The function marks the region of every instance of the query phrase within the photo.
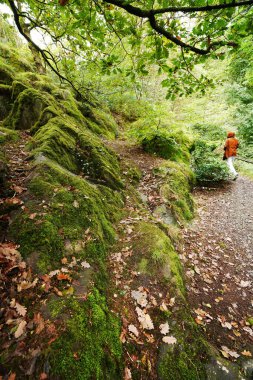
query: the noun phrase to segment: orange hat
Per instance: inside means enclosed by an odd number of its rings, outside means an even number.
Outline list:
[[[235,135],[235,133],[233,132],[228,132],[227,135],[228,138],[236,136]]]

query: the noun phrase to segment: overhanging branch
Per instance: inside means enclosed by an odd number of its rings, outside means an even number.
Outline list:
[[[62,80],[70,84],[70,85],[77,94],[82,98],[83,98],[83,96],[80,92],[69,79],[63,76],[53,65],[47,55],[48,54],[50,55],[51,59],[54,63],[55,64],[53,57],[48,51],[42,49],[24,32],[19,19],[20,17],[18,9],[17,9],[13,0],[8,0],[8,2],[13,13],[15,23],[20,33],[41,55],[46,63],[57,76]]]
[[[237,2],[233,1],[229,3],[226,3],[214,5],[201,6],[197,7],[178,6],[170,7],[155,9],[147,10],[136,7],[126,3],[124,0],[104,0],[105,2],[110,4],[115,5],[126,10],[127,12],[136,16],[144,18],[148,18],[152,15],[162,14],[167,13],[175,13],[180,12],[185,13],[204,12],[208,12],[214,10],[226,9],[244,6],[253,5],[253,0],[249,0],[241,1]]]
[[[208,12],[212,11],[238,7],[245,6],[253,5],[253,0],[249,0],[241,1],[237,2],[233,1],[229,3],[225,3],[216,5],[211,5],[196,7],[171,7],[156,9],[145,10],[128,4],[123,0],[103,0],[107,3],[120,7],[129,13],[138,17],[148,19],[151,27],[154,30],[158,33],[182,48],[189,50],[197,54],[202,55],[207,55],[210,51],[216,47],[223,46],[231,46],[235,47],[236,45],[234,42],[218,41],[208,45],[207,49],[201,49],[194,46],[186,43],[176,37],[170,32],[160,25],[158,23],[155,16],[159,14],[174,13],[185,13],[204,12]]]

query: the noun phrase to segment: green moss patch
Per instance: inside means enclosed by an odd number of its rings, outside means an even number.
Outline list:
[[[51,351],[49,357],[53,370],[53,374],[62,379],[68,379],[74,376],[76,380],[95,379],[114,379],[121,378],[122,365],[121,362],[122,351],[121,344],[119,340],[120,330],[120,325],[118,320],[109,311],[107,307],[105,299],[95,288],[85,302],[80,303],[73,299],[66,303],[59,309],[61,313],[66,313],[70,315],[67,325],[67,330],[51,347]]]
[[[162,230],[152,223],[140,222],[135,228],[135,232],[138,237],[134,243],[134,249],[140,260],[138,265],[138,270],[145,274],[161,278],[161,274],[165,280],[173,285],[183,294],[184,292],[184,286],[182,276],[182,270],[178,255],[175,251],[170,239]]]
[[[45,97],[38,91],[30,88],[25,90],[20,93],[15,101],[11,112],[9,116],[4,120],[3,125],[15,129],[25,129],[27,130],[31,128],[39,118],[40,115],[43,109],[47,105],[47,101]]]
[[[0,126],[0,143],[4,143],[8,141],[17,141],[19,138],[19,136],[17,132],[4,127]]]
[[[164,201],[172,211],[176,219],[179,223],[183,223],[192,219],[194,214],[194,204],[193,199],[190,193],[192,187],[195,181],[194,175],[188,166],[182,163],[178,163],[167,161],[161,167],[154,169],[155,175],[163,179],[163,183],[160,189],[160,193],[164,200]]]
[[[98,188],[94,185],[90,184],[84,179],[73,174],[52,161],[48,160],[38,166],[33,178],[28,185],[31,194],[30,201],[26,204],[27,210],[18,214],[12,224],[8,234],[20,243],[20,250],[23,256],[27,257],[34,252],[38,252],[37,271],[45,272],[57,266],[60,258],[72,253],[66,248],[68,240],[74,243],[76,241],[83,242],[82,248],[78,253],[80,257],[91,258],[93,262],[102,263],[106,256],[106,251],[109,243],[113,242],[115,234],[111,223],[120,219],[120,209],[123,205],[122,196],[118,193],[109,188]],[[87,242],[85,232],[88,228],[92,237]],[[30,213],[37,213],[36,219],[30,219]]]
[[[171,317],[174,323],[170,323],[171,328],[170,330],[170,334],[177,339],[176,344],[172,345],[162,344],[159,354],[158,369],[159,379],[163,380],[172,379],[179,380],[183,379],[196,380],[206,380],[206,366],[209,355],[209,349],[201,335],[201,333],[191,317],[190,312],[184,303],[180,307]]]
[[[122,188],[123,184],[120,178],[120,170],[117,158],[115,154],[104,146],[99,138],[83,126],[79,126],[71,117],[65,116],[65,118],[61,117],[56,117],[52,118],[36,132],[31,143],[32,155],[35,156],[42,153],[47,157],[55,161],[65,168],[77,174],[84,174],[89,181],[109,186],[115,189]]]

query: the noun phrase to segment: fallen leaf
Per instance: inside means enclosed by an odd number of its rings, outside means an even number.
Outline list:
[[[249,281],[244,281],[242,279],[239,286],[245,288],[250,286],[251,282]]]
[[[35,332],[36,334],[40,334],[40,333],[44,328],[45,327],[44,320],[40,313],[35,313],[34,316],[33,320],[34,322],[37,326]]]
[[[49,274],[49,277],[52,277],[60,273],[60,270],[56,269],[58,270],[51,271]]]
[[[165,303],[164,301],[160,306],[160,310],[163,311],[168,311],[168,308],[166,304]]]
[[[132,375],[130,369],[127,367],[125,367],[124,374],[124,380],[131,380],[132,379]]]
[[[34,278],[36,279],[32,282],[27,281],[23,281],[17,285],[17,289],[19,293],[20,292],[23,290],[26,290],[30,288],[32,288],[37,284],[38,280],[38,278]]]
[[[90,268],[91,267],[89,263],[85,261],[83,261],[82,263],[81,261],[81,266],[86,269]]]
[[[27,322],[23,320],[19,323],[19,324],[17,329],[14,334],[15,338],[18,338],[23,335],[26,329]]]
[[[152,321],[149,315],[150,314],[145,313],[143,310],[138,307],[136,307],[136,311],[138,315],[138,319],[143,329],[147,329],[149,330],[154,329],[154,326]]]
[[[33,213],[29,215],[29,219],[33,220],[33,218],[34,220],[37,215],[37,213]]]
[[[134,298],[137,303],[142,307],[146,307],[148,303],[147,298],[147,292],[145,291],[141,291],[139,290],[135,291],[134,289],[131,293],[132,298]]]
[[[121,342],[124,343],[126,342],[126,334],[127,330],[123,328],[121,332],[120,339]]]
[[[169,302],[169,306],[172,306],[170,307],[174,306],[175,302],[175,297],[174,297],[172,298],[171,298]]]
[[[14,185],[12,185],[12,189],[17,193],[20,194],[25,191],[28,189],[20,186]]]
[[[7,198],[5,201],[5,203],[12,205],[20,205],[24,203],[22,200],[16,197],[12,197],[14,198]]]
[[[66,257],[63,257],[61,260],[62,265],[63,264],[67,264],[68,260]]]
[[[8,380],[15,380],[16,378],[16,374],[15,373],[11,373],[8,378]]]
[[[249,327],[244,327],[243,330],[247,332],[248,334],[249,332],[249,335],[253,337],[253,330]]]
[[[165,324],[162,324],[159,326],[161,334],[162,334],[166,335],[169,331],[169,326],[167,321]]]
[[[129,332],[133,333],[137,338],[139,335],[138,329],[132,324],[128,326],[128,328]]]
[[[170,344],[174,344],[178,341],[177,340],[175,337],[171,336],[166,336],[162,338],[162,341],[165,343]]]
[[[228,347],[224,346],[222,346],[221,349],[222,349],[221,351],[223,356],[227,358],[229,358],[229,356],[236,358],[238,358],[240,355],[235,351],[230,350]]]
[[[57,279],[60,281],[65,280],[69,281],[73,281],[72,280],[68,274],[60,273],[57,275]]]
[[[79,204],[78,201],[74,200],[73,205],[75,208],[79,208]]]
[[[15,307],[19,315],[24,316],[25,316],[27,312],[27,308],[23,306],[17,302],[16,301]]]
[[[48,379],[48,377],[46,373],[44,372],[40,374],[39,380],[44,380]]]
[[[245,351],[241,352],[241,354],[247,357],[252,357],[252,355],[250,351],[243,350]]]

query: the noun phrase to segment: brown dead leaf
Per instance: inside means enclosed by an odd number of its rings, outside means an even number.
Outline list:
[[[40,313],[35,313],[34,316],[33,320],[34,322],[37,326],[35,332],[36,334],[40,334],[40,332],[44,329],[45,325],[44,320]]]
[[[48,377],[46,373],[44,372],[40,374],[39,380],[44,380],[48,379]]]
[[[124,374],[124,380],[132,380],[132,375],[130,369],[127,367],[125,367]]]
[[[9,204],[10,205],[19,205],[23,204],[23,201],[17,197],[12,197],[14,198],[9,198],[5,199],[5,203]]]
[[[66,280],[71,282],[72,280],[68,274],[60,273],[57,275],[57,278],[59,281]]]
[[[15,306],[13,307],[15,307],[17,311],[20,316],[25,316],[27,312],[27,308],[23,306],[17,302],[16,302]]]
[[[241,354],[247,357],[252,357],[252,355],[250,351],[247,351],[245,350],[241,352]]]
[[[37,215],[37,213],[33,213],[29,215],[29,219],[33,220],[33,218],[34,220]]]
[[[28,290],[27,289],[35,287],[36,283],[37,285],[38,279],[39,278],[35,278],[33,282],[25,281],[23,281],[17,285],[17,291],[20,292],[24,290]]]
[[[61,260],[62,265],[63,264],[67,264],[68,260],[66,257],[63,257]]]
[[[8,378],[8,380],[15,380],[16,378],[16,374],[15,373],[11,373]]]
[[[26,330],[26,326],[27,322],[23,320],[19,323],[19,324],[17,329],[14,334],[15,338],[18,338],[23,335]]]

